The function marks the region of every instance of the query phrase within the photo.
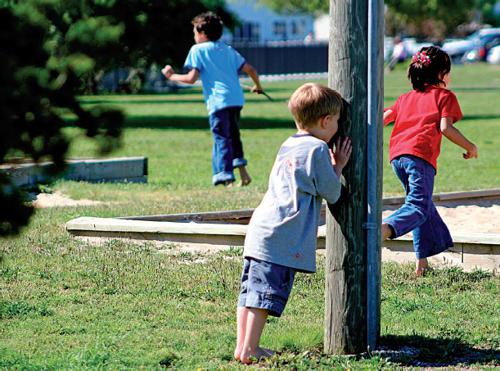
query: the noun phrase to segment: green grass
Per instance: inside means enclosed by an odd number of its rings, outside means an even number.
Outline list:
[[[231,359],[235,338],[235,308],[241,264],[238,249],[212,256],[201,262],[194,255],[169,256],[161,253],[151,244],[136,245],[114,240],[99,247],[74,240],[64,231],[64,222],[79,216],[114,216],[237,209],[257,206],[265,190],[269,171],[280,143],[294,131],[286,106],[286,98],[302,81],[264,84],[275,100],[272,104],[260,96],[248,96],[242,119],[242,135],[254,182],[250,188],[212,188],[210,166],[211,138],[199,89],[189,89],[175,95],[101,96],[81,97],[87,106],[100,103],[116,105],[126,109],[129,115],[121,148],[113,156],[147,156],[149,161],[148,184],[95,184],[61,181],[50,187],[76,199],[87,198],[110,202],[99,206],[42,209],[37,211],[30,225],[18,237],[0,240],[0,253],[5,259],[0,265],[0,369],[59,369],[110,368],[114,369],[174,367],[180,369],[240,369]],[[319,258],[317,275],[300,275],[282,319],[270,319],[263,336],[263,345],[283,352],[264,364],[270,369],[340,369],[417,367],[421,361],[436,365],[462,365],[481,368],[497,365],[500,342],[500,279],[483,272],[464,273],[456,269],[439,269],[419,281],[413,278],[411,266],[385,264],[383,268],[381,342],[387,348],[413,347],[419,354],[390,356],[384,353],[352,357],[342,356],[329,357],[322,354],[324,283],[323,259]],[[495,138],[500,116],[499,67],[480,65],[453,68],[453,85],[466,116],[458,127],[479,146],[480,158],[476,161],[462,161],[459,149],[444,141],[436,189],[442,191],[498,187],[498,144]],[[408,87],[402,68],[386,77],[386,106]],[[94,145],[69,126],[66,134],[77,139],[71,149],[71,157],[94,156]],[[386,194],[400,193],[400,187],[387,165],[383,188]],[[390,127],[383,132],[387,143]]]

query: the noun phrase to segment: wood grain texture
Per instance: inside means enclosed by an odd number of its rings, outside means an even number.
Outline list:
[[[366,350],[366,240],[362,225],[366,220],[366,146],[367,100],[367,10],[367,1],[330,0],[329,86],[338,91],[346,101],[348,114],[346,120],[340,123],[340,135],[352,137],[353,151],[348,166],[343,170],[346,182],[347,196],[327,211],[326,250],[325,334],[324,343],[324,351],[328,354],[341,354],[358,353]]]

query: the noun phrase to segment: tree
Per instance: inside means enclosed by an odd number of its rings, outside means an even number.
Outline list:
[[[54,176],[64,170],[65,156],[70,142],[61,129],[67,124],[61,112],[71,112],[76,118],[73,124],[85,130],[86,136],[97,139],[101,153],[109,152],[118,145],[124,116],[120,111],[100,108],[83,109],[78,100],[83,79],[96,71],[121,66],[136,66],[141,63],[180,63],[192,42],[191,19],[197,14],[211,9],[220,13],[228,26],[234,25],[235,20],[224,9],[222,0],[0,0],[0,21],[3,27],[0,36],[0,123],[0,163],[5,163],[15,157],[30,158],[35,161],[48,160],[55,163],[49,172]],[[16,187],[4,173],[0,173],[0,236],[17,233],[21,227],[27,224],[33,211],[25,202],[23,190]]]
[[[471,20],[475,10],[479,11],[483,16],[484,21],[497,26],[500,22],[499,16],[494,17],[493,8],[498,0],[429,0],[425,1],[417,0],[385,0],[388,11],[387,18],[388,33],[392,34],[405,31],[418,36],[439,37],[454,33],[457,26]],[[329,0],[260,0],[260,2],[279,12],[285,12],[327,13],[329,8]]]
[[[88,49],[96,52],[100,49],[103,54],[115,41],[122,31],[101,20],[99,27],[111,36],[97,42],[85,41],[84,36],[75,35],[67,42],[68,51],[64,52],[58,45],[57,35],[49,27],[50,22],[44,14],[43,9],[50,2],[39,2],[39,6],[27,1],[14,7],[7,7],[0,9],[0,21],[4,30],[0,35],[0,74],[2,83],[0,89],[0,153],[0,162],[4,164],[9,157],[30,157],[36,161],[43,159],[52,160],[54,165],[49,173],[56,174],[64,168],[64,159],[69,142],[61,130],[65,123],[60,110],[64,108],[76,116],[75,124],[85,130],[87,136],[99,139],[101,152],[108,152],[117,145],[123,116],[120,111],[112,110],[95,109],[87,110],[83,109],[76,98],[76,92],[80,85],[79,75],[93,68],[94,62],[90,55],[82,51],[69,51],[76,40],[83,44],[94,44]],[[24,192],[12,184],[8,176],[1,172],[0,177],[0,235],[16,234],[21,226],[26,225],[32,213],[32,208],[24,203]]]
[[[281,13],[294,12],[299,12],[316,14],[317,13],[328,13],[329,9],[329,0],[260,0],[260,2],[268,6],[272,9],[276,11]]]
[[[384,2],[388,8],[389,23],[396,24],[392,31],[407,29],[414,35],[428,37],[443,37],[453,33],[458,25],[470,20],[476,4],[476,0],[430,0],[426,1],[412,0],[388,0]]]

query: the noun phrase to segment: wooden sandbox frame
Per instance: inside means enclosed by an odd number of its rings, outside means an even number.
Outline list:
[[[137,241],[152,241],[205,246],[209,245],[218,246],[242,246],[253,209],[232,211],[158,215],[109,218],[80,217],[69,221],[66,225],[67,231],[75,237],[87,239],[125,239]],[[477,268],[490,271],[496,274],[500,274],[500,234],[484,233],[472,233],[462,234],[456,233],[452,235],[455,246],[443,253],[431,258],[431,262],[462,267],[466,272]],[[413,262],[415,258],[412,245],[412,238],[408,236],[403,236],[397,239],[383,242],[382,251],[382,261]],[[435,202],[495,199],[500,198],[500,189],[490,189],[477,191],[444,193],[436,194],[434,198]],[[325,238],[326,228],[323,224],[318,231],[318,249],[325,249]],[[404,202],[404,197],[393,197],[383,199],[384,205],[397,205]]]

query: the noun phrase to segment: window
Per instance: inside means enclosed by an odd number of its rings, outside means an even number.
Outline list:
[[[284,39],[286,39],[286,23],[282,21],[277,21],[273,22],[273,34],[278,37]]]
[[[260,42],[260,26],[258,23],[246,22],[242,22],[242,24],[235,28],[234,36],[233,38],[235,42]]]

